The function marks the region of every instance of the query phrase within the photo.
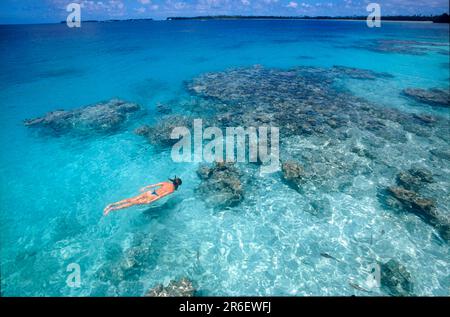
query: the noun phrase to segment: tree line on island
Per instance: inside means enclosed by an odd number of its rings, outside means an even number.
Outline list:
[[[167,20],[221,20],[254,19],[254,20],[261,19],[293,20],[366,20],[368,16],[340,16],[336,17],[326,16],[312,16],[314,17],[306,16],[253,16],[231,15],[217,15],[213,16],[205,16],[183,17],[168,17]],[[450,23],[450,16],[446,13],[439,15],[431,15],[427,16],[423,15],[411,15],[407,16],[403,15],[398,15],[382,16],[381,20],[392,21],[418,21],[440,23]]]
[[[262,19],[283,20],[366,20],[368,16],[340,16],[336,17],[326,16],[316,16],[312,17],[308,16],[258,16],[228,15],[216,15],[214,16],[172,17],[168,17],[165,19],[170,21],[177,20],[258,20]],[[392,15],[390,16],[382,16],[380,20],[389,21],[411,21],[422,22],[445,23],[450,23],[450,16],[446,13],[439,15],[431,15],[427,16],[423,15],[397,16]],[[83,23],[96,22],[123,22],[146,21],[153,21],[153,18],[141,18],[137,19],[125,19],[121,20],[117,19],[101,20],[84,20]],[[62,21],[59,23],[66,23],[66,21]]]

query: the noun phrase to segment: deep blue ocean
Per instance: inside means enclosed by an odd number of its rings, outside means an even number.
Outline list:
[[[395,109],[402,112],[426,114],[449,120],[449,108],[426,105],[404,97],[401,92],[405,87],[449,89],[449,26],[429,23],[384,22],[381,28],[369,28],[364,21],[316,21],[237,20],[233,21],[144,21],[82,24],[80,29],[70,29],[65,24],[43,25],[0,25],[0,136],[3,149],[0,153],[0,186],[1,292],[5,296],[141,296],[157,284],[184,277],[192,280],[200,295],[368,295],[348,283],[364,286],[369,263],[397,259],[410,273],[416,295],[450,295],[449,246],[434,228],[413,214],[398,214],[382,206],[377,195],[379,190],[394,183],[396,173],[418,163],[432,172],[436,180],[430,189],[440,212],[450,215],[450,172],[448,159],[425,156],[432,147],[449,151],[449,133],[422,138],[410,132],[400,144],[385,143],[379,150],[384,162],[371,173],[341,175],[327,184],[338,190],[318,186],[304,194],[294,191],[281,181],[279,172],[263,176],[245,189],[245,199],[236,207],[221,209],[208,207],[196,190],[201,181],[196,173],[199,163],[173,163],[169,151],[160,151],[132,131],[144,122],[153,122],[158,103],[180,104],[173,111],[183,113],[182,100],[190,98],[185,83],[206,72],[222,72],[231,68],[261,65],[265,68],[288,69],[299,66],[327,68],[338,65],[388,73],[393,76],[371,80],[346,79],[341,82],[342,89],[383,109]],[[137,103],[147,110],[146,115],[129,123],[116,133],[78,137],[41,135],[23,125],[23,120],[40,116],[55,109],[71,109],[97,103],[115,97]],[[181,177],[184,183],[171,200],[159,208],[131,208],[103,217],[102,211],[107,204],[136,194],[142,186],[165,180],[174,175]],[[282,152],[301,153],[320,150],[321,144],[310,137],[286,140],[281,145]],[[67,266],[75,262],[81,267],[81,287],[73,288],[66,284]],[[318,209],[327,209],[328,217],[317,216],[307,208],[311,200],[320,202]],[[371,45],[381,40],[398,45],[378,50]],[[344,139],[335,156],[343,158],[349,148]],[[382,289],[373,289],[371,295],[389,295]],[[327,253],[337,261],[320,254]]]

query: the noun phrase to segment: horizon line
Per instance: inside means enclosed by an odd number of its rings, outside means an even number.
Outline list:
[[[89,23],[104,23],[121,22],[144,21],[159,21],[194,20],[208,20],[243,19],[241,20],[250,19],[255,19],[304,20],[366,20],[368,16],[362,15],[350,15],[328,16],[318,15],[320,16],[299,16],[277,15],[206,15],[202,16],[169,16],[161,18],[152,18],[152,17],[116,19],[105,19],[101,20],[93,19],[87,19],[80,22]],[[392,22],[433,22],[433,18],[439,17],[445,15],[449,15],[448,11],[440,14],[436,14],[424,15],[420,14],[406,15],[388,15],[381,17],[382,22],[384,20]],[[0,22],[0,25],[38,25],[59,24],[66,23],[65,19],[60,21],[51,22],[15,23],[4,23]],[[410,20],[386,20],[386,18],[404,18]]]

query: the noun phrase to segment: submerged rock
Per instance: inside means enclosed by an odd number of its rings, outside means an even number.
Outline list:
[[[172,139],[171,134],[174,128],[179,127],[185,127],[189,129],[192,127],[193,119],[189,117],[180,115],[169,115],[162,118],[154,125],[145,125],[140,127],[135,130],[135,134],[140,135],[146,138],[149,143],[157,146],[166,147],[174,145],[180,139]]]
[[[115,285],[119,284],[124,280],[135,279],[144,269],[148,263],[149,258],[151,255],[151,250],[149,245],[142,245],[140,246],[135,246],[128,248],[124,253],[118,246],[116,250],[113,250],[112,258],[101,266],[96,273],[96,276],[102,281],[109,282]],[[117,260],[112,260],[117,258]]]
[[[400,172],[396,177],[397,185],[401,186],[406,189],[413,190],[418,190],[426,184],[434,182],[433,177],[431,172],[426,169],[420,168],[412,168],[408,170]]]
[[[118,285],[122,281],[125,279],[125,275],[124,270],[120,267],[113,265],[110,263],[105,263],[95,272],[96,278],[97,278],[101,281],[106,282],[108,282],[114,285]]]
[[[428,104],[433,106],[450,107],[450,94],[448,90],[436,88],[427,89],[415,88],[408,88],[403,90],[404,95],[422,103]]]
[[[305,176],[304,169],[298,162],[294,161],[290,160],[292,161],[287,161],[282,163],[281,169],[282,171],[283,179],[288,185],[296,190],[300,190],[302,182],[303,184],[304,182],[304,178]]]
[[[402,264],[395,260],[391,259],[385,263],[380,263],[381,286],[386,289],[391,295],[396,296],[408,296],[412,295],[413,289],[413,284],[411,280],[411,275]]]
[[[121,126],[128,118],[130,114],[138,111],[142,108],[136,104],[117,99],[112,100],[71,110],[59,110],[50,112],[42,117],[32,119],[28,119],[24,121],[25,126],[32,127],[38,127],[57,135],[69,133],[90,133],[94,132],[107,133],[118,130]]]
[[[210,167],[207,165],[202,165],[198,168],[197,173],[198,177],[203,180],[205,180],[209,178],[213,170],[214,169]]]
[[[413,118],[420,122],[421,123],[428,124],[432,124],[436,122],[436,118],[430,115],[422,114],[413,114]]]
[[[436,210],[435,201],[431,199],[422,197],[415,192],[401,187],[396,186],[388,187],[388,193],[399,203],[399,207],[408,211],[413,212],[427,219],[432,218],[436,218],[437,214]]]
[[[156,107],[157,112],[161,114],[168,114],[172,113],[172,109],[169,105],[160,103],[158,103]]]
[[[192,282],[187,278],[183,278],[179,280],[171,280],[169,284],[166,286],[159,284],[153,288],[148,291],[144,296],[151,297],[190,297],[194,296],[196,290],[193,286]]]
[[[196,173],[202,181],[197,190],[204,196],[207,203],[220,207],[231,207],[240,203],[244,197],[243,185],[241,181],[241,176],[237,168],[232,163],[216,163],[212,166],[201,165]]]
[[[138,135],[145,136],[149,133],[150,129],[150,126],[146,125],[144,125],[139,127],[134,130],[134,133]]]
[[[149,257],[150,253],[150,246],[135,246],[126,250],[123,257],[120,262],[119,266],[127,273],[133,272],[134,270],[138,270],[142,268],[145,264]]]
[[[428,223],[435,227],[445,241],[450,241],[450,216],[440,212],[437,210],[435,201],[429,198],[425,198],[413,191],[397,186],[392,186],[388,188],[388,193],[393,200],[388,200],[388,203],[393,207],[399,208],[409,212],[412,212],[416,214]]]
[[[450,161],[450,150],[444,149],[433,149],[429,151],[433,156]]]
[[[391,74],[383,72],[381,73],[370,70],[363,69],[351,67],[341,66],[333,66],[332,70],[338,74],[336,75],[349,77],[355,79],[362,79],[373,80],[379,78],[390,78],[394,77]]]

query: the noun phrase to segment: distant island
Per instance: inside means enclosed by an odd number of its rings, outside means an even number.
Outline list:
[[[232,20],[249,19],[253,20],[264,19],[291,20],[366,20],[368,16],[340,16],[336,17],[324,16],[316,16],[312,17],[308,16],[252,16],[230,15],[219,15],[215,16],[206,16],[184,17],[168,17],[167,20]],[[401,16],[382,16],[381,20],[388,21],[416,21],[440,23],[450,23],[450,16],[446,13],[441,15],[421,16],[423,15]]]
[[[366,20],[368,16],[339,16],[335,17],[327,16],[313,16],[315,17],[307,16],[253,16],[231,15],[217,15],[213,16],[205,16],[183,17],[168,17],[165,19],[169,21],[180,20],[261,20],[265,19],[276,20]],[[450,16],[446,13],[439,15],[435,15],[425,16],[421,15],[401,16],[382,16],[381,21],[408,21],[442,23],[450,23]],[[82,20],[82,23],[97,23],[120,22],[154,21],[152,18],[144,18],[134,19],[120,19],[98,20]],[[59,23],[66,23],[66,21],[62,21]]]
[[[82,23],[100,23],[119,22],[128,22],[133,21],[131,22],[138,21],[153,21],[153,19],[151,18],[143,18],[135,19],[129,18],[131,19],[118,19],[100,20],[82,20]],[[66,23],[65,19],[64,21],[60,21],[61,24],[65,24]]]

